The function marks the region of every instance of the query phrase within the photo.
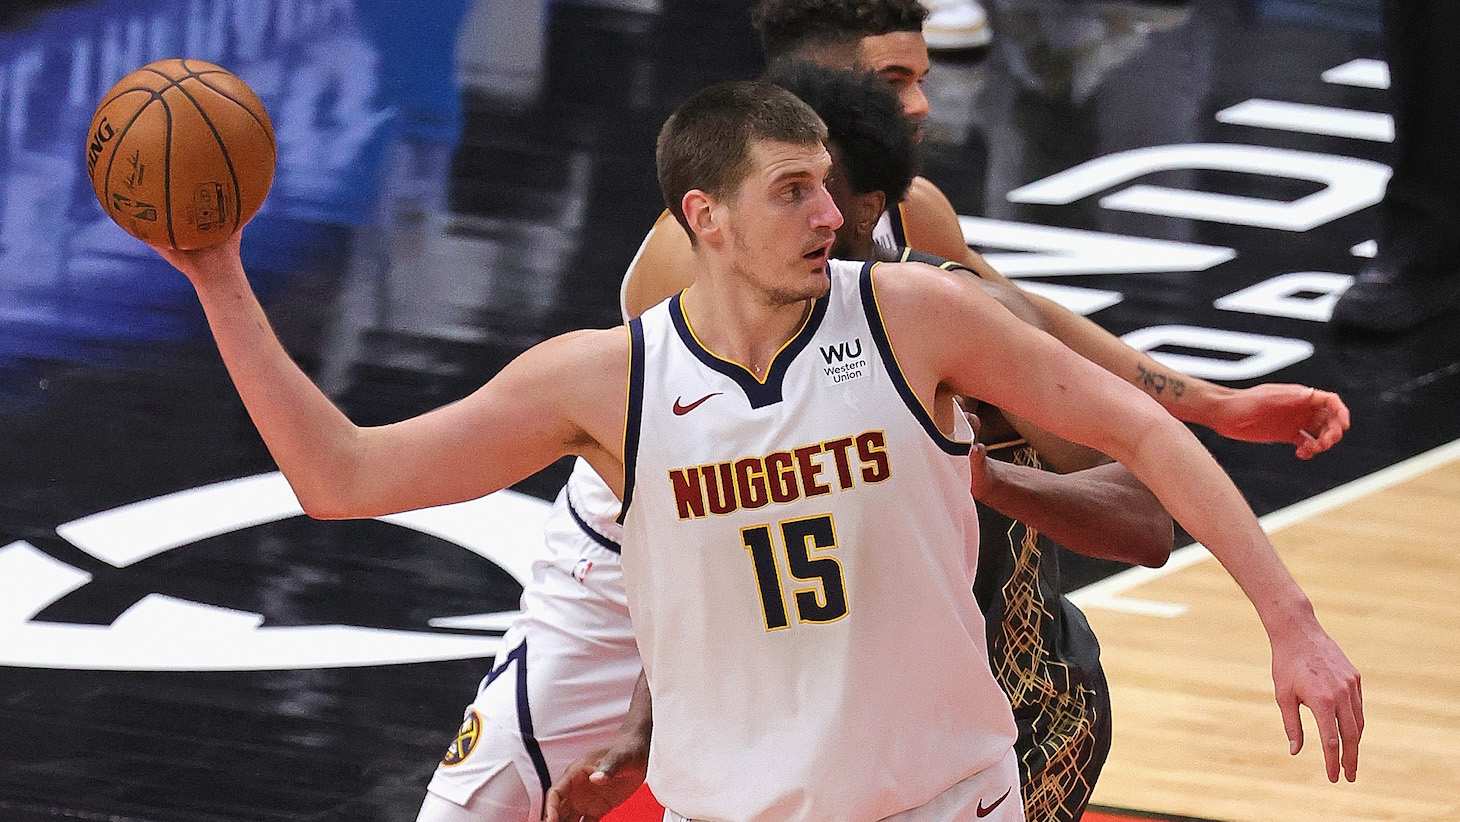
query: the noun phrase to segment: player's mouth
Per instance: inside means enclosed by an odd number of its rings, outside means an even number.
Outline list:
[[[803,254],[804,259],[818,266],[825,265],[829,257],[834,238],[830,238],[823,241],[811,250]]]

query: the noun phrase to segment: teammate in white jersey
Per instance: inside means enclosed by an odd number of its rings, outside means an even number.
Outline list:
[[[243,271],[238,237],[196,253],[157,249],[189,277],[199,296],[225,363],[252,417],[307,514],[329,518],[366,517],[477,498],[520,480],[568,453],[584,457],[637,517],[679,509],[672,477],[636,472],[637,460],[689,469],[698,454],[677,460],[624,418],[624,410],[676,391],[629,367],[642,336],[623,328],[569,333],[533,347],[465,399],[400,423],[370,428],[353,425],[288,357],[269,327]],[[1234,486],[1187,429],[1142,393],[1025,325],[966,281],[928,266],[908,264],[870,271],[861,292],[872,295],[887,350],[894,350],[906,414],[925,409],[916,429],[938,448],[956,440],[954,394],[981,398],[1067,438],[1117,457],[1150,487],[1185,528],[1226,564],[1257,610],[1273,644],[1277,698],[1290,718],[1300,702],[1314,710],[1332,768],[1355,772],[1360,711],[1357,673],[1316,621],[1311,604],[1285,570]],[[704,91],[680,108],[661,134],[658,166],[666,201],[695,240],[699,276],[680,298],[681,318],[705,356],[740,367],[760,385],[811,350],[780,357],[829,298],[828,250],[841,219],[824,185],[830,162],[816,115],[787,92],[764,84],[730,84]],[[668,623],[634,625],[656,697],[654,732],[672,743],[697,728],[722,762],[758,747],[736,729],[757,726],[743,701],[700,712],[693,693],[655,683],[686,683],[702,653],[675,645],[676,622],[709,636],[721,629],[749,642],[815,645],[804,632],[833,626],[788,621],[829,616],[840,608],[815,581],[833,578],[826,566],[783,565],[788,605],[787,627],[755,637],[736,616],[694,606],[663,615],[676,586],[707,591],[706,579],[664,579],[632,552],[650,550],[628,537],[630,611],[658,613]],[[837,817],[857,822],[898,804],[926,818],[960,819],[993,802],[979,771],[1004,734],[993,719],[987,745],[965,745],[930,778],[918,753],[923,741],[942,730],[887,721],[901,714],[924,716],[929,708],[894,702],[862,706],[882,712],[880,749],[898,753],[866,778],[891,787]],[[754,796],[779,819],[800,819],[799,808],[831,807],[828,789],[845,779],[788,762],[807,776],[804,784],[749,784],[760,769],[697,771],[678,746],[665,744],[651,761],[650,786],[689,808],[712,805],[726,795]],[[736,461],[762,456],[784,494],[786,475],[775,455],[790,447],[802,497],[844,476],[807,450],[817,444],[830,460],[843,453],[863,483],[919,466],[904,463],[905,424],[885,432],[852,424],[853,450],[839,450],[838,438],[805,443],[764,440],[747,453],[715,456]],[[872,559],[920,590],[939,591],[936,577],[967,561],[913,547],[895,563]],[[925,666],[900,670],[906,692],[941,696],[939,664],[951,655],[970,665],[980,638],[969,634],[966,649],[940,645]],[[937,522],[878,500],[882,529],[945,531],[966,519],[954,508]],[[885,699],[876,655],[841,661],[832,672],[872,699]],[[926,603],[909,603],[909,616],[899,636],[917,646],[920,630],[957,635]],[[794,655],[757,645],[769,681],[799,682]],[[763,543],[749,525],[735,551],[753,576]],[[768,627],[774,614],[768,572],[759,574],[754,588]],[[847,614],[857,607],[865,576],[844,574]],[[960,461],[948,461],[929,487],[944,489]],[[847,501],[879,495],[853,478]],[[808,553],[826,542],[818,524],[804,536]],[[688,554],[724,548],[690,541],[675,547]],[[633,530],[655,531],[654,519],[629,519]],[[1010,382],[999,377],[1017,366],[1027,379]],[[972,620],[960,599],[945,608]],[[686,781],[659,785],[656,771]],[[785,698],[815,698],[811,689]]]

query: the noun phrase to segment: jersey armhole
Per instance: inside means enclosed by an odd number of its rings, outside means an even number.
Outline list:
[[[906,406],[936,445],[946,453],[956,456],[967,456],[971,451],[972,443],[956,441],[944,434],[937,426],[930,414],[912,390],[897,360],[882,320],[871,273],[878,263],[870,261],[865,263],[859,277],[862,303],[870,332],[891,380]]]
[[[622,526],[631,503],[635,482],[637,455],[641,430],[644,389],[645,349],[644,333],[641,318],[636,318],[629,323],[631,339],[629,370],[629,387],[625,417],[623,452],[624,480],[621,510],[615,521]]]

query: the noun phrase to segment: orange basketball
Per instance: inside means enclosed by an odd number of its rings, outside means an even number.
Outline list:
[[[124,77],[106,95],[93,116],[86,149],[88,174],[103,210],[127,232],[148,243],[182,249],[201,249],[223,241],[251,218],[263,204],[272,182],[277,155],[272,124],[259,98],[239,77],[214,64],[192,59],[169,59],[151,63]]]

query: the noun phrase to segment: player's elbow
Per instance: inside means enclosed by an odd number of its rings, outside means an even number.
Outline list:
[[[295,485],[295,494],[305,515],[313,519],[322,520],[336,520],[358,518],[358,514],[352,513],[352,506],[338,493],[325,490],[305,490]]]
[[[1138,565],[1154,568],[1162,567],[1169,559],[1174,547],[1174,521],[1162,507],[1159,514],[1146,517],[1140,531],[1140,538],[1134,541],[1131,546],[1132,551],[1131,562]]]
[[[319,480],[293,475],[286,471],[285,475],[304,514],[312,519],[327,520],[358,519],[374,515],[367,503],[351,490],[351,485],[348,481],[337,478]]]

